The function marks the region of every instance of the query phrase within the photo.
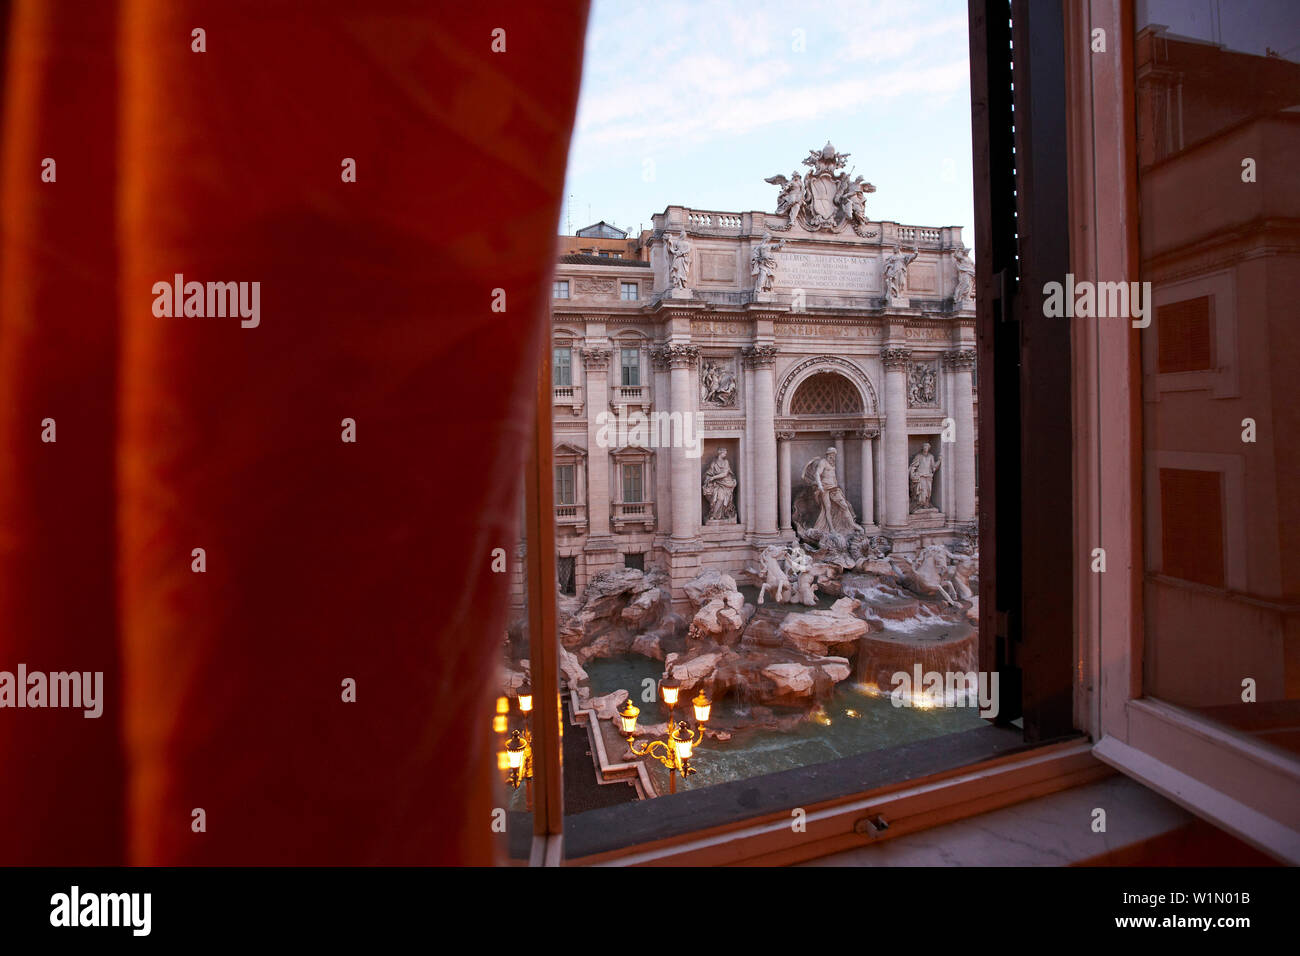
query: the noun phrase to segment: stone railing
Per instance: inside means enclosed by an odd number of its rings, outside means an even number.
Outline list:
[[[915,243],[929,243],[938,244],[943,240],[943,229],[908,226],[899,225],[896,230],[896,236],[900,242]]]
[[[654,503],[650,501],[642,502],[616,502],[611,504],[611,523],[616,531],[621,531],[623,526],[627,524],[640,524],[645,525],[647,529],[652,528],[655,521]]]
[[[584,532],[587,524],[586,506],[582,504],[557,504],[555,508],[555,520],[557,526],[568,527],[574,527],[580,533]]]
[[[743,220],[740,215],[732,213],[689,211],[687,215],[687,223],[692,228],[723,229],[731,229],[740,230]]]
[[[569,406],[575,416],[581,414],[584,403],[583,394],[583,387],[579,385],[553,386],[553,404],[557,406]]]
[[[612,385],[609,389],[609,400],[611,408],[627,405],[637,405],[648,411],[652,403],[651,387],[647,385],[632,386]]]

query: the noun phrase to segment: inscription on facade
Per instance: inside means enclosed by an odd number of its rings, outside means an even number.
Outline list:
[[[746,324],[738,321],[701,321],[692,323],[693,335],[739,335],[746,331]]]
[[[830,289],[847,292],[880,292],[879,259],[865,256],[809,253],[777,252],[778,267],[776,273],[776,286],[786,288]]]
[[[733,254],[712,253],[702,252],[700,256],[701,268],[701,279],[706,280],[729,281],[736,279],[736,260]]]
[[[877,334],[877,330],[867,326],[844,326],[809,324],[787,324],[783,323],[777,326],[778,332],[783,335],[811,337],[818,336],[838,337],[843,338],[850,337],[857,338],[870,337]]]

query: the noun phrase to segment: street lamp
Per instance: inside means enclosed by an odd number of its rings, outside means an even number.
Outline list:
[[[532,793],[533,766],[532,741],[530,726],[530,717],[533,707],[533,694],[531,685],[526,682],[518,688],[517,697],[519,709],[523,717],[523,728],[512,731],[505,747],[510,786],[517,791],[522,780],[525,787],[526,809],[531,811],[533,802]]]
[[[620,730],[627,740],[630,751],[637,757],[653,757],[670,771],[670,794],[676,792],[676,777],[679,773],[684,777],[694,774],[696,770],[690,764],[694,749],[702,741],[704,724],[709,718],[711,703],[701,690],[693,702],[698,729],[694,734],[686,720],[676,721],[673,716],[680,689],[680,682],[668,678],[660,684],[661,698],[669,705],[668,736],[667,741],[657,739],[639,748],[635,741],[637,718],[640,712],[629,697],[617,714]]]

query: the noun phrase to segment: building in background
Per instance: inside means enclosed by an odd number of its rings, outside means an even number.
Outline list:
[[[908,553],[932,543],[952,543],[974,532],[976,517],[973,269],[959,227],[927,227],[870,221],[864,207],[871,185],[840,171],[846,158],[829,144],[805,158],[806,173],[769,179],[779,190],[777,212],[721,212],[669,205],[636,240],[603,222],[560,239],[552,305],[555,498],[560,588],[578,594],[593,575],[609,567],[659,565],[669,573],[676,602],[683,584],[710,567],[744,580],[762,547],[794,539],[797,528],[846,530],[848,520],[877,545]],[[829,473],[823,464],[831,458],[841,495],[823,518]]]

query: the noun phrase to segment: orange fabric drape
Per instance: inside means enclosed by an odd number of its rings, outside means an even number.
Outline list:
[[[65,4],[23,0],[9,14],[0,158],[0,669],[105,671],[104,716],[92,721],[71,710],[0,709],[0,863],[484,863],[492,861],[490,698],[508,598],[508,577],[491,572],[491,549],[512,547],[567,150],[580,73],[585,3],[468,7],[419,2]],[[260,326],[243,329],[238,318],[155,317],[153,285],[179,274],[194,282],[260,282]],[[343,418],[356,420],[356,443],[341,442]],[[341,701],[343,679],[356,680],[357,703]],[[57,181],[41,181],[43,158],[56,159]],[[356,160],[356,183],[342,182],[343,159]],[[206,572],[191,571],[193,548],[205,549]],[[45,418],[55,419],[57,442],[41,441]],[[192,51],[193,29],[205,30],[206,53]],[[192,830],[193,809],[205,810],[207,832]],[[492,51],[494,29],[504,29],[505,52]],[[492,310],[495,289],[505,290],[505,311]]]

